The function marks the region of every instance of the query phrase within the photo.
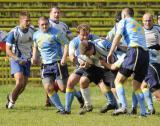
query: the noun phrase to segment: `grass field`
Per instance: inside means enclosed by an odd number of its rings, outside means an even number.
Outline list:
[[[88,113],[85,115],[78,115],[79,110],[79,106],[77,101],[75,98],[74,100],[72,108],[72,114],[70,115],[60,115],[56,113],[56,109],[53,107],[48,108],[44,107],[44,101],[45,101],[43,88],[40,86],[34,86],[30,84],[29,84],[25,91],[19,98],[14,109],[10,110],[5,109],[6,96],[8,92],[12,89],[14,85],[0,85],[0,126],[159,126],[160,124],[160,105],[158,102],[154,101],[156,110],[156,115],[149,116],[146,118],[141,118],[137,116],[133,116],[123,115],[116,117],[111,116],[112,112],[112,111],[107,112],[109,113],[101,114],[100,115],[99,110],[105,103],[106,102],[104,96],[102,95],[97,87],[92,87],[91,90],[91,94],[94,107],[94,108],[93,112]],[[126,85],[127,90],[128,89],[126,93],[129,105],[130,107],[131,95],[131,88]],[[60,96],[63,101],[63,105],[64,103],[64,95],[60,92]]]

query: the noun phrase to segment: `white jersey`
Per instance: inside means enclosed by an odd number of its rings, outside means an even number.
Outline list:
[[[147,47],[150,47],[158,44],[159,46],[160,44],[160,26],[156,25],[154,25],[152,29],[148,30],[144,28],[146,41]]]
[[[72,36],[72,34],[68,26],[63,22],[59,21],[58,23],[53,21],[54,20],[49,19],[49,24],[50,22],[51,27],[53,27],[61,31],[69,38],[73,37]]]

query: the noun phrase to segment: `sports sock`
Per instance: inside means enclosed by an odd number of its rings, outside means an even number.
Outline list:
[[[73,101],[74,95],[74,89],[72,89],[66,88],[65,102],[65,110],[68,112],[72,111],[71,110],[71,105]]]
[[[104,94],[105,95],[107,99],[109,104],[114,105],[118,106],[117,105],[117,102],[112,92],[113,91],[109,91]]]
[[[140,112],[143,116],[144,115],[146,114],[146,110],[144,102],[144,96],[142,91],[140,90],[142,89],[139,89],[135,91],[135,94],[139,103],[140,107]]]
[[[91,106],[92,105],[91,100],[89,87],[88,87],[84,89],[80,88],[80,90],[84,99],[85,105],[87,106]]]
[[[122,108],[127,108],[127,103],[125,95],[125,91],[123,86],[120,82],[117,86],[116,84],[116,91],[120,102],[122,106]]]
[[[49,97],[52,102],[56,107],[58,110],[63,111],[64,111],[64,107],[62,105],[59,97],[57,93],[53,91],[52,93],[48,94]]]
[[[143,90],[142,88],[143,95],[144,93],[144,98],[147,104],[149,110],[153,110],[154,109],[153,104],[152,96],[151,93],[148,88],[144,88]]]
[[[134,91],[132,93],[132,108],[137,108],[138,102],[137,98]]]

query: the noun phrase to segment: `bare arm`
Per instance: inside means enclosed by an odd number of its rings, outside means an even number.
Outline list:
[[[63,56],[61,60],[61,65],[64,65],[66,62],[68,54],[68,45],[66,44],[65,43],[64,48]]]
[[[112,56],[116,48],[120,41],[121,37],[121,35],[117,34],[113,40],[111,48],[107,57],[107,60],[110,64],[112,61]]]
[[[37,65],[38,63],[38,47],[33,47],[33,53],[31,61],[33,65]]]

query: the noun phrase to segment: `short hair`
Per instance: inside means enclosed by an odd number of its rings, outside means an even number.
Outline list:
[[[89,42],[83,43],[85,42],[81,42],[80,45],[80,53],[83,55],[85,55],[86,52],[92,49],[93,45],[94,47],[93,43]]]
[[[77,33],[80,33],[80,30],[87,31],[85,32],[90,32],[90,25],[86,23],[81,23],[83,24],[78,25],[77,29]]]
[[[54,9],[60,10],[60,7],[56,6],[54,8],[53,6],[50,10],[50,12]]]
[[[134,12],[133,8],[128,7],[124,9],[123,9],[130,17],[134,17]]]
[[[39,17],[38,21],[42,20],[45,21],[49,22],[49,21],[48,17],[44,16],[40,16],[42,17]]]
[[[19,14],[19,18],[24,17],[25,16],[30,18],[30,15],[28,11],[21,11]]]

